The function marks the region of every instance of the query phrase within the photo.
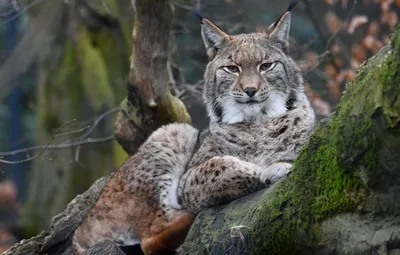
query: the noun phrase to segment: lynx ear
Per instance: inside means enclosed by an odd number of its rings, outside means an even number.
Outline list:
[[[230,40],[230,39],[229,35],[224,32],[215,25],[210,21],[206,19],[202,19],[201,32],[202,36],[207,52],[207,54],[210,60],[214,58],[217,52],[223,45],[226,41]]]
[[[269,38],[270,38],[274,39],[277,43],[281,44],[283,51],[287,54],[288,54],[289,44],[289,35],[291,20],[291,12],[293,8],[297,5],[297,1],[295,0],[291,0],[291,1],[288,6],[285,13],[274,23],[268,28],[268,32]]]
[[[274,40],[281,45],[283,50],[286,54],[288,53],[289,45],[289,35],[291,20],[291,13],[288,11],[278,19],[275,23],[270,26],[268,30],[270,31],[269,35],[269,39],[270,38]]]

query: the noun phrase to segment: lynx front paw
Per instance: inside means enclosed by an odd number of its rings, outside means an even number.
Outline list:
[[[292,164],[291,163],[283,162],[277,162],[272,164],[266,169],[265,169],[261,175],[261,180],[265,183],[270,184],[274,183],[289,173],[292,166]]]

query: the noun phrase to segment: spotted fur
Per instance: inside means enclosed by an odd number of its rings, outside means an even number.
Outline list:
[[[228,35],[208,20],[202,18],[202,35],[210,60],[205,72],[204,100],[210,119],[210,129],[200,132],[187,124],[170,124],[155,131],[139,149],[137,153],[122,166],[105,187],[96,205],[74,235],[74,245],[77,253],[82,253],[94,244],[103,240],[111,240],[122,245],[140,244],[144,254],[161,254],[172,251],[181,245],[197,213],[204,208],[232,200],[268,186],[286,175],[290,170],[293,161],[302,147],[307,141],[315,123],[315,115],[304,92],[302,76],[298,67],[288,55],[288,38],[290,23],[290,11],[286,13],[264,33]]]

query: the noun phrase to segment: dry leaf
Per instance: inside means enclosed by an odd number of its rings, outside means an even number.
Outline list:
[[[334,33],[340,29],[341,23],[340,19],[338,18],[336,14],[330,11],[325,15],[325,21],[328,26],[329,31],[332,33]]]
[[[374,47],[376,39],[373,36],[369,35],[365,37],[362,43],[363,47],[369,50],[370,50]]]
[[[387,23],[391,31],[395,31],[396,28],[398,23],[398,15],[394,12],[393,11],[388,13],[388,19]]]
[[[367,32],[367,35],[375,36],[379,32],[380,24],[376,21],[372,21],[369,25]]]
[[[331,64],[327,64],[324,69],[324,71],[328,76],[329,77],[332,79],[335,78],[335,77],[337,74],[336,68]]]
[[[361,62],[365,60],[367,55],[365,49],[359,45],[353,45],[352,54],[353,59],[358,60],[356,61]]]
[[[354,59],[352,59],[351,62],[351,64],[350,64],[353,69],[355,70],[356,69],[360,66],[360,62]]]
[[[10,181],[5,181],[0,183],[0,203],[3,204],[12,205],[16,205],[17,203],[17,191],[16,187],[14,183]]]
[[[331,112],[331,107],[328,102],[325,101],[321,99],[319,95],[315,95],[311,101],[313,108],[314,108],[317,115],[326,116],[330,114]]]
[[[341,50],[341,48],[339,44],[333,44],[331,48],[331,50],[334,54],[338,54]]]
[[[306,53],[306,59],[308,64],[311,68],[315,67],[319,65],[319,57],[317,53],[313,51],[311,51]]]
[[[383,1],[381,4],[381,8],[383,12],[388,12],[390,8],[391,3],[388,1]]]
[[[342,90],[340,85],[336,82],[332,81],[328,81],[327,86],[328,92],[329,97],[332,102],[338,102],[340,99],[342,94]]]
[[[366,24],[368,21],[369,20],[367,16],[363,15],[357,15],[359,16],[355,16],[351,21],[348,30],[347,30],[349,34],[352,34],[355,30],[355,29],[361,25]]]

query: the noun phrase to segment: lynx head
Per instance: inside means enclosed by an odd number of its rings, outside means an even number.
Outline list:
[[[212,121],[230,124],[241,122],[257,121],[282,116],[293,107],[295,100],[307,100],[304,95],[303,82],[300,70],[296,64],[288,55],[289,35],[291,15],[289,7],[287,12],[283,15],[263,33],[256,33],[236,35],[228,35],[207,19],[202,19],[202,37],[210,60],[205,71],[205,85],[203,97],[207,107],[208,113]]]

